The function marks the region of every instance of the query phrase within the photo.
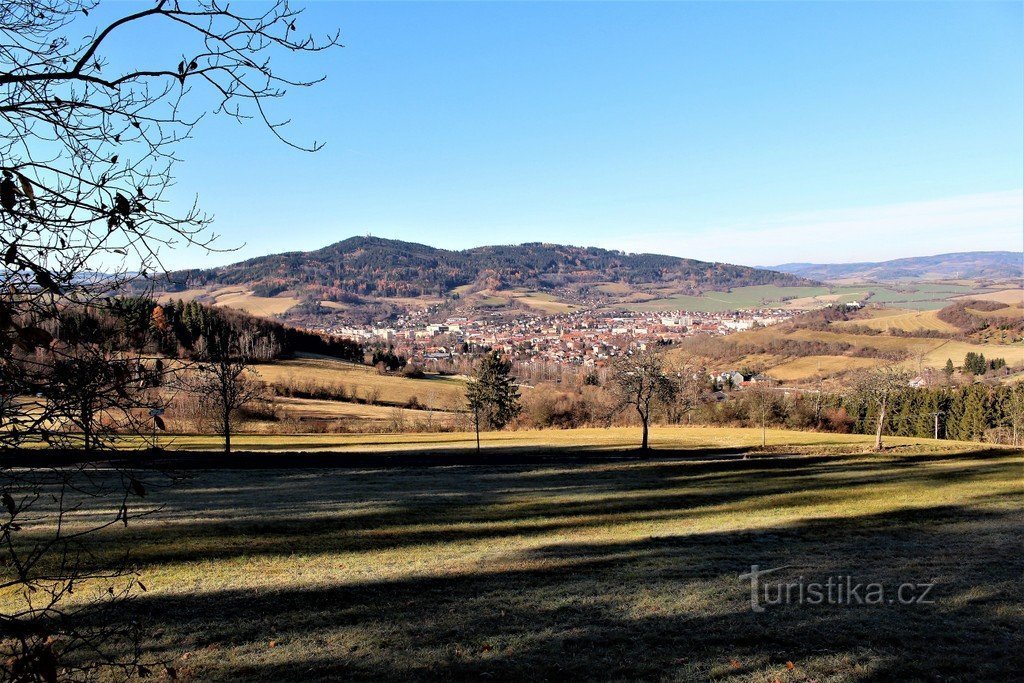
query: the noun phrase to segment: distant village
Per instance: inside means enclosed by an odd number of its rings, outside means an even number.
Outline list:
[[[482,312],[478,314],[450,317],[441,322],[427,322],[427,317],[414,314],[400,318],[389,326],[345,326],[326,328],[321,331],[356,340],[366,345],[391,348],[412,362],[428,368],[436,364],[451,362],[464,355],[477,353],[483,349],[497,349],[517,363],[550,363],[581,367],[600,367],[616,356],[653,345],[666,345],[694,335],[724,335],[754,328],[773,325],[789,320],[796,312],[784,309],[766,309],[710,313],[681,311],[649,313],[583,311],[549,315],[520,313],[511,318],[507,312]]]

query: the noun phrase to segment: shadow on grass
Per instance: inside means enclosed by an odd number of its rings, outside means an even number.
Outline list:
[[[1024,568],[1019,549],[1006,545],[1005,535],[1020,529],[1020,514],[947,505],[889,514],[810,520],[756,532],[715,532],[605,544],[567,542],[540,547],[496,570],[302,589],[216,591],[184,596],[145,596],[133,605],[137,617],[161,633],[158,653],[196,652],[195,673],[202,680],[447,679],[539,680],[568,678],[657,679],[764,678],[773,672],[784,677],[788,660],[810,676],[850,680],[1011,680],[1021,665],[1021,614],[1010,608],[1022,598],[1019,579]],[[778,580],[821,580],[847,574],[892,588],[902,583],[936,582],[932,605],[775,605],[758,614],[749,609],[749,584],[736,578],[753,564],[791,567]],[[515,568],[516,562],[539,563],[535,568]]]
[[[128,543],[143,572],[171,564],[199,578],[229,563],[230,588],[182,594],[152,592],[138,596],[124,614],[151,628],[150,652],[176,660],[183,676],[204,680],[471,679],[475,680],[628,679],[1010,680],[1019,672],[1024,648],[1020,495],[1001,490],[944,505],[894,499],[883,513],[857,512],[861,498],[883,488],[907,495],[960,483],[983,491],[990,480],[1012,481],[1022,466],[1003,449],[928,456],[773,456],[745,458],[735,449],[656,451],[651,457],[567,448],[508,450],[483,463],[473,453],[239,455],[244,469],[204,468],[204,455],[187,454],[200,468],[186,484],[158,494],[167,509],[158,517],[109,538],[110,546]],[[935,582],[933,605],[779,605],[757,614],[749,609],[749,584],[736,578],[752,566],[789,567],[778,580],[822,581],[841,574],[887,585]],[[391,579],[370,578],[382,568],[357,564],[408,557],[415,559]],[[279,588],[247,586],[244,572],[279,571]],[[301,587],[287,584],[292,574],[307,570],[317,579]],[[762,523],[780,510],[793,513],[794,523]],[[444,560],[468,556],[456,572],[444,572]],[[675,534],[660,535],[654,523],[673,520]]]

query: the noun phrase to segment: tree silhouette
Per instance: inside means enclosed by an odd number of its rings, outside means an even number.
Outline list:
[[[0,383],[0,450],[38,443],[73,446],[80,437],[60,429],[71,405],[78,404],[79,427],[93,423],[98,400],[65,373],[64,397],[51,401],[63,389],[47,389],[55,368],[90,367],[94,377],[110,376],[97,363],[122,361],[100,345],[77,343],[62,336],[57,321],[68,307],[100,308],[117,305],[110,298],[130,281],[162,270],[161,251],[185,244],[211,247],[210,219],[194,202],[177,211],[166,195],[175,178],[180,143],[193,135],[205,113],[261,122],[278,138],[297,148],[316,150],[319,143],[299,144],[284,138],[285,119],[272,118],[271,105],[291,88],[311,85],[319,79],[293,79],[272,68],[274,54],[315,52],[339,45],[335,35],[319,41],[298,33],[299,13],[282,2],[246,6],[245,12],[212,0],[157,0],[144,5],[120,5],[118,17],[97,25],[94,0],[12,0],[0,4]],[[114,633],[94,633],[75,623],[76,611],[62,607],[69,592],[98,577],[122,582],[93,607],[112,604],[135,584],[126,564],[86,571],[89,531],[134,519],[127,501],[147,490],[137,473],[123,470],[95,475],[88,463],[75,467],[0,467],[0,488],[6,514],[0,521],[0,586],[26,598],[24,606],[6,602],[0,611],[6,637],[0,641],[0,680],[48,680],[97,677],[99,668],[114,668],[122,678],[142,674],[142,653],[128,648],[116,653]],[[117,514],[70,537],[67,522],[76,515],[69,493],[116,498]],[[143,23],[173,27],[174,40],[136,50],[128,61],[108,59],[110,42],[134,37]],[[31,519],[37,537],[47,529],[48,539],[26,546],[22,524]],[[112,617],[103,624],[110,631],[126,625]],[[129,411],[130,402],[121,397],[114,407]],[[82,654],[74,663],[63,657],[73,652]]]

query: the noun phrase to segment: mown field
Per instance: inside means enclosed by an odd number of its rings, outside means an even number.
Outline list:
[[[848,328],[852,326],[859,325],[882,331],[893,329],[906,332],[933,331],[954,334],[960,332],[959,328],[938,318],[937,311],[908,311],[900,309],[882,309],[870,318],[835,322],[834,326],[839,329]]]
[[[143,624],[145,656],[169,662],[180,680],[505,680],[606,679],[770,681],[1011,680],[1020,672],[1024,647],[1021,534],[1024,487],[1021,453],[966,444],[908,442],[886,455],[863,453],[867,438],[771,432],[775,447],[764,453],[746,448],[761,437],[755,430],[657,429],[651,458],[628,451],[636,430],[587,430],[581,433],[511,434],[503,461],[457,466],[443,459],[448,448],[401,467],[365,461],[346,468],[345,456],[304,469],[301,454],[259,460],[266,469],[219,469],[214,458],[175,487],[153,492],[148,503],[165,506],[161,513],[108,534],[96,549],[103,556],[128,546],[147,589],[122,614]],[[894,590],[901,584],[934,584],[927,604],[769,605],[762,614],[750,610],[750,582],[737,578],[754,566],[783,569],[771,577],[784,582],[849,576]],[[406,435],[402,447],[423,448],[443,442]],[[549,459],[522,461],[547,442]]]
[[[473,432],[448,432],[442,433],[374,434],[239,434],[231,436],[235,450],[254,452],[336,452],[340,453],[385,452],[450,452],[476,449],[476,438]],[[482,432],[481,441],[483,450],[496,453],[536,452],[557,453],[568,450],[612,453],[635,448],[639,443],[639,428],[616,427],[612,428],[586,428],[567,430],[538,430]],[[744,449],[761,445],[762,431],[742,428],[700,427],[652,427],[651,444],[654,449],[696,449],[710,447],[718,449]],[[767,434],[768,445],[808,449],[855,449],[870,445],[872,437],[863,435],[789,431],[768,429]],[[174,435],[161,438],[160,446],[168,450],[197,451],[217,450],[221,443],[220,437],[209,435]],[[918,447],[931,441],[901,437],[890,437],[885,441],[899,447]],[[125,441],[125,448],[143,444]]]
[[[375,403],[403,406],[415,399],[417,403],[439,410],[448,410],[461,407],[464,402],[465,382],[463,378],[430,374],[423,378],[409,378],[396,375],[381,375],[375,368],[310,354],[300,354],[297,358],[252,366],[261,381],[271,384],[279,383],[299,387],[310,385],[343,389],[350,398]]]

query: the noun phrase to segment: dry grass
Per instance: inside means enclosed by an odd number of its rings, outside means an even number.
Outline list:
[[[101,553],[129,546],[148,589],[124,615],[144,623],[147,651],[172,662],[181,680],[613,680],[848,681],[881,680],[1009,680],[1018,676],[1022,638],[1021,497],[1024,493],[1020,454],[953,445],[921,455],[772,455],[743,460],[735,445],[757,437],[746,430],[656,430],[656,445],[684,447],[653,459],[611,458],[594,453],[542,463],[463,467],[206,470],[152,500],[166,506],[162,514],[111,534]],[[749,583],[736,578],[752,566],[787,568],[772,579],[816,581],[847,575],[894,589],[901,583],[934,583],[932,605],[771,605],[760,615],[749,610]],[[797,440],[848,441],[840,436],[772,433]]]
[[[282,314],[301,302],[298,298],[285,296],[269,297],[263,297],[255,296],[251,291],[234,289],[222,289],[214,293],[215,299],[214,305],[241,310],[256,316],[271,317]]]
[[[772,378],[786,382],[805,380],[813,378],[830,376],[853,370],[874,367],[878,363],[877,359],[840,356],[815,355],[803,357],[781,363],[771,367],[770,374]]]
[[[408,421],[417,421],[426,418],[428,411],[384,406],[359,404],[349,402],[285,397],[275,397],[272,404],[281,411],[282,417],[290,417],[302,420],[315,420],[324,421],[339,420],[382,423],[393,422],[397,419]],[[439,424],[451,425],[457,416],[455,412],[433,411],[429,417]]]
[[[353,453],[358,452],[380,453],[476,449],[475,435],[471,432],[379,434],[237,434],[232,437],[233,446],[239,451],[268,452],[280,451]],[[639,429],[630,427],[567,429],[563,430],[503,431],[482,433],[481,439],[484,450],[499,452],[530,450],[559,452],[568,449],[581,449],[590,452],[619,452],[635,448],[639,442]],[[761,445],[761,431],[757,429],[710,427],[652,427],[651,442],[653,448],[679,450],[706,448],[739,449]],[[768,429],[768,445],[783,445],[794,448],[839,449],[866,449],[872,446],[873,436],[868,435],[804,432]],[[160,445],[171,450],[216,450],[220,443],[219,437],[207,435],[184,435],[166,438]],[[933,440],[905,437],[889,437],[886,442],[905,447],[934,445]]]
[[[226,287],[218,289],[193,289],[159,295],[156,300],[161,303],[166,303],[172,300],[178,300],[189,301],[194,299],[208,304],[241,310],[254,315],[266,317],[272,317],[283,313],[301,302],[298,298],[286,296],[268,297],[255,296],[252,291],[237,287]]]
[[[576,308],[576,306],[560,301],[553,295],[541,292],[531,291],[513,294],[512,299],[519,303],[550,314],[566,313]]]
[[[1024,289],[1020,287],[989,292],[982,292],[956,298],[961,299],[973,299],[995,301],[1015,305],[1019,305],[1024,303]]]
[[[302,355],[298,358],[255,366],[261,379],[267,383],[312,381],[330,385],[343,385],[351,396],[363,400],[374,397],[381,402],[394,405],[406,405],[415,397],[420,404],[439,410],[461,407],[464,402],[464,380],[450,376],[430,375],[421,379],[414,379],[393,375],[381,375],[373,368],[322,356]]]
[[[939,338],[905,337],[882,335],[860,335],[842,331],[842,326],[835,331],[822,331],[803,329],[789,331],[776,327],[741,332],[728,338],[737,342],[764,345],[775,339],[783,338],[830,343],[846,343],[852,345],[851,354],[863,348],[875,349],[885,353],[906,355],[905,367],[916,372],[927,368],[941,369],[949,358],[958,366],[968,352],[982,353],[988,358],[1003,357],[1010,366],[1024,365],[1024,346],[1017,344],[986,344]],[[788,381],[795,381],[817,376],[819,367],[825,375],[830,371],[837,374],[855,367],[870,367],[887,361],[879,358],[861,358],[854,356],[815,356],[796,358],[754,354],[732,364],[739,368],[745,365],[764,367],[769,374]],[[869,324],[884,321],[885,317],[858,321],[858,324]]]
[[[835,327],[841,329],[845,326],[859,325],[883,331],[894,329],[909,332],[914,332],[923,330],[954,334],[960,332],[959,328],[938,318],[937,311],[899,311],[888,315],[877,315],[865,320],[858,320],[834,323]]]
[[[1020,304],[1012,305],[1005,308],[998,309],[991,311],[986,311],[969,308],[966,310],[975,315],[981,317],[1004,318],[1020,318],[1024,317],[1024,305]]]

